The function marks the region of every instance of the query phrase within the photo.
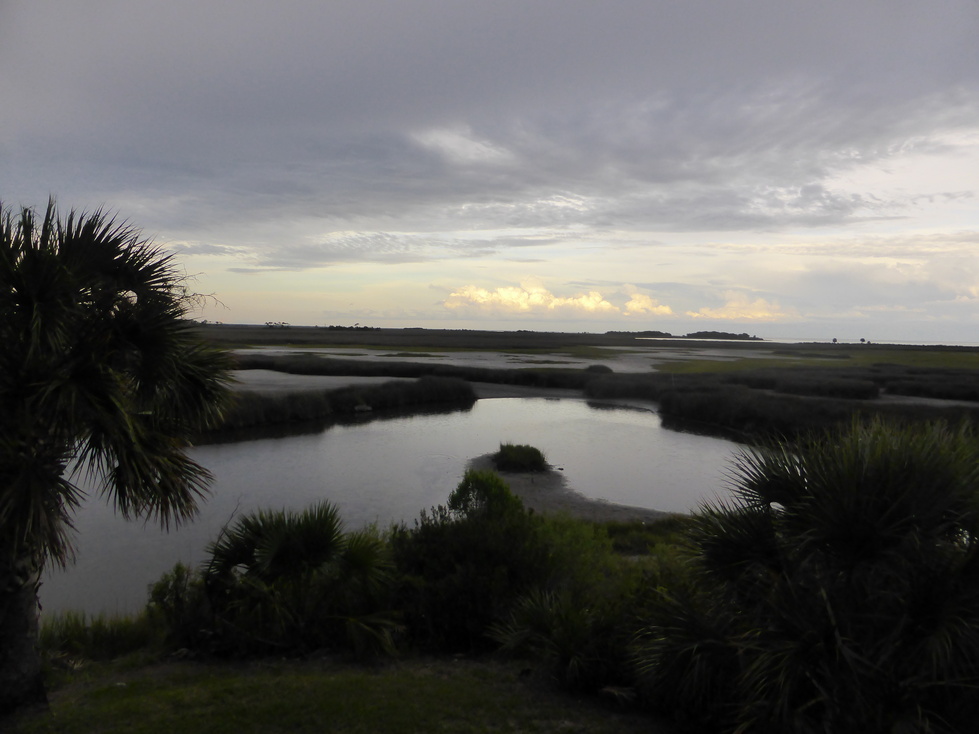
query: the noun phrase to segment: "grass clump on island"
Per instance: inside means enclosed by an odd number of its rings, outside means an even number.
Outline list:
[[[512,472],[541,472],[549,470],[549,466],[544,455],[540,449],[529,445],[508,443],[501,443],[499,450],[491,457],[496,468],[501,471]]]

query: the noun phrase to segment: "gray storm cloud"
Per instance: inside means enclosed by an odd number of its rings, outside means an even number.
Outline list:
[[[53,193],[72,207],[109,206],[189,253],[221,255],[234,270],[301,269],[356,263],[387,265],[510,257],[545,261],[551,253],[584,246],[611,251],[684,233],[763,233],[887,225],[975,195],[970,183],[904,177],[886,186],[860,172],[896,170],[907,160],[930,156],[953,160],[976,145],[979,111],[979,7],[971,0],[811,3],[764,0],[687,2],[550,0],[479,3],[415,0],[376,6],[357,2],[162,2],[9,0],[0,5],[0,198],[7,204],[38,204]],[[743,302],[794,313],[790,299],[744,290],[727,300],[719,289],[711,302],[674,310],[700,314]],[[920,227],[906,239],[917,244],[932,234]],[[958,226],[964,241],[975,234],[969,221]],[[487,283],[472,284],[492,294],[498,286]]]

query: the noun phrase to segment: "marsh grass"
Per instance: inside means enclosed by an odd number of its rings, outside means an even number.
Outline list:
[[[791,356],[782,357],[757,357],[717,360],[697,359],[657,360],[655,367],[658,372],[674,374],[736,373],[761,369],[778,369],[795,368],[800,366],[821,367],[831,369],[841,366],[837,363],[829,361],[829,357],[825,358],[812,356],[802,358]]]
[[[502,471],[519,472],[540,472],[548,470],[549,466],[544,455],[538,448],[528,445],[520,445],[509,443],[501,443],[499,450],[492,458],[497,469]]]
[[[233,431],[258,426],[333,420],[356,415],[360,410],[381,411],[401,411],[420,407],[441,406],[471,407],[476,397],[471,385],[460,379],[444,377],[424,376],[414,381],[393,381],[375,385],[350,386],[333,390],[273,393],[241,392],[236,394],[235,401],[227,412],[224,421],[214,433]]]
[[[979,395],[979,372],[973,370],[888,364],[875,364],[871,366],[766,368],[732,372],[621,374],[597,376],[585,389],[586,396],[593,399],[639,399],[659,402],[659,413],[667,424],[697,431],[736,436],[745,441],[775,436],[790,437],[812,429],[827,429],[847,424],[856,417],[862,419],[879,416],[902,422],[910,422],[942,419],[957,423],[963,420],[974,422],[979,418],[979,402],[969,405],[907,403],[886,403],[876,398],[882,395],[904,395],[964,401]]]
[[[466,381],[580,390],[591,399],[635,399],[660,402],[660,414],[672,425],[695,426],[697,431],[756,438],[774,435],[791,436],[803,430],[833,427],[850,421],[855,416],[882,415],[902,420],[973,419],[979,408],[979,351],[965,348],[883,348],[876,345],[848,345],[845,350],[829,345],[802,345],[801,349],[780,348],[777,355],[719,361],[691,359],[657,365],[657,372],[617,374],[592,366],[581,369],[531,367],[504,369],[393,361],[381,362],[331,359],[312,354],[275,355],[255,354],[243,356],[241,366],[307,374],[409,377],[429,375]],[[498,351],[526,354],[566,354],[580,358],[613,359],[619,352],[612,346],[561,343],[548,350],[498,347]],[[878,405],[881,395],[898,395],[975,402],[977,411],[962,406]],[[254,424],[261,424],[276,410],[286,420],[315,404],[309,400],[309,405],[242,409],[238,414],[254,412]]]
[[[92,617],[80,612],[68,611],[43,617],[39,637],[40,648],[51,659],[65,659],[108,660],[132,653],[161,648],[163,641],[161,629],[146,613],[129,616],[113,616],[99,615]]]
[[[675,548],[684,543],[685,533],[690,526],[692,521],[688,515],[672,515],[653,521],[617,521],[605,523],[601,526],[609,539],[613,552],[628,556],[644,556],[655,555],[665,550]]]
[[[416,378],[428,375],[437,377],[462,379],[471,382],[482,382],[559,388],[582,389],[594,376],[578,368],[494,368],[441,364],[428,362],[378,361],[343,359],[333,359],[309,353],[283,355],[253,354],[238,355],[238,369],[265,369],[294,374],[336,376],[359,376]],[[552,354],[561,352],[534,352],[541,354]]]
[[[846,345],[843,350],[827,347],[801,351],[779,349],[770,357],[745,357],[721,360],[692,359],[666,360],[655,365],[658,371],[685,374],[708,372],[737,372],[773,368],[778,369],[807,367],[833,369],[852,367],[866,368],[881,364],[898,365],[904,367],[974,370],[979,369],[979,350],[967,348],[911,347],[891,348],[875,345]]]
[[[815,429],[827,429],[850,422],[855,415],[902,412],[902,406],[863,406],[845,399],[821,398],[817,400],[807,396],[775,394],[751,389],[736,384],[697,390],[693,389],[664,392],[660,397],[659,410],[667,426],[699,425],[701,430],[715,428],[719,432],[731,432],[744,440],[769,438],[775,436],[790,437]],[[927,413],[932,409],[907,406],[904,412]]]

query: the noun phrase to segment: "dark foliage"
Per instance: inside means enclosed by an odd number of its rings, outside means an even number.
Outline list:
[[[604,523],[602,527],[610,540],[612,549],[617,553],[629,556],[640,556],[655,553],[658,549],[677,545],[680,541],[682,534],[689,526],[691,521],[688,515],[667,515],[653,522],[639,521],[619,521]]]
[[[322,649],[367,653],[394,652],[393,633],[397,627],[395,615],[388,610],[391,567],[384,541],[369,531],[344,532],[338,510],[326,502],[299,512],[261,511],[241,517],[209,547],[209,558],[197,574],[179,565],[151,588],[149,613],[163,619],[171,644],[222,654],[299,653]]]
[[[549,466],[543,453],[535,447],[527,445],[520,445],[509,443],[502,443],[498,452],[493,455],[492,459],[496,468],[501,471],[518,472],[538,472],[547,471]]]
[[[501,618],[519,597],[548,578],[554,567],[542,529],[542,519],[527,512],[503,481],[495,473],[470,470],[450,497],[447,507],[441,506],[421,515],[412,528],[402,525],[393,530],[391,540],[395,564],[402,580],[401,601],[407,631],[413,643],[426,647],[452,651],[487,650],[492,644],[486,633],[490,624]]]
[[[325,422],[344,419],[367,412],[402,411],[424,407],[456,406],[462,408],[471,407],[475,401],[475,394],[470,384],[460,379],[428,376],[411,381],[393,381],[377,385],[350,386],[333,390],[271,393],[238,392],[224,420],[214,432],[218,434],[253,427],[292,423]]]
[[[43,703],[45,697],[36,648],[39,585],[42,571],[51,564],[64,566],[73,559],[73,516],[87,496],[81,478],[124,517],[153,519],[166,527],[192,518],[211,476],[183,451],[196,434],[219,419],[226,398],[230,358],[200,341],[186,317],[194,299],[172,255],[144,240],[138,230],[101,212],[59,214],[52,199],[42,215],[30,208],[10,210],[0,204],[0,571],[0,719],[21,707]]]
[[[966,370],[914,370],[892,366],[877,366],[873,368],[752,370],[730,374],[695,373],[689,374],[608,375],[597,378],[586,387],[586,396],[597,399],[635,398],[659,402],[659,412],[668,424],[694,430],[735,436],[745,440],[800,436],[813,430],[824,430],[847,425],[855,418],[867,419],[876,416],[904,422],[942,420],[975,422],[979,415],[979,407],[906,403],[885,403],[872,399],[881,393],[898,392],[933,397],[966,396],[977,378],[973,372]],[[946,379],[954,379],[950,387],[944,387]],[[913,382],[906,382],[908,375],[914,375]]]
[[[628,374],[603,375],[589,382],[585,389],[586,396],[595,399],[605,399],[630,398],[655,401],[659,399],[663,392],[670,389],[674,383],[673,376],[660,373],[638,374]]]
[[[746,452],[737,464],[734,502],[706,507],[696,516],[690,539],[694,549],[694,582],[664,591],[644,636],[641,658],[645,696],[652,704],[673,710],[684,720],[707,731],[768,732],[960,732],[970,730],[979,714],[979,583],[979,455],[973,435],[936,425],[906,429],[877,422],[799,445]]]

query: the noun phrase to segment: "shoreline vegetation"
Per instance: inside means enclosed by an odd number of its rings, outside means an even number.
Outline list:
[[[752,338],[743,340],[742,335],[717,332],[698,332],[685,336],[674,336],[659,331],[611,331],[603,333],[575,332],[550,332],[523,330],[502,331],[463,329],[389,328],[338,328],[307,326],[290,326],[286,328],[271,328],[261,325],[208,323],[196,325],[197,332],[202,338],[233,348],[261,345],[274,345],[298,347],[325,346],[425,347],[434,349],[455,348],[471,350],[486,349],[532,349],[551,350],[582,345],[612,347],[634,346],[637,338],[655,338],[657,345],[667,344],[671,338],[681,344],[700,341],[708,345],[719,346],[732,339],[742,342],[731,346],[740,349],[799,349],[824,348],[842,351],[851,349],[884,351],[897,347],[903,350],[937,350],[949,352],[979,351],[979,347],[940,344],[926,345],[898,345],[864,342],[835,343],[799,341],[795,345]],[[723,335],[723,340],[703,336],[709,333]]]
[[[620,635],[610,648],[590,651],[586,639],[570,638],[560,644],[561,654],[536,659],[523,634],[524,622],[507,614],[539,591],[558,594],[556,614],[574,599],[595,596],[594,607],[571,622],[576,625],[624,623],[634,615],[632,595],[660,563],[669,563],[686,519],[647,512],[651,522],[574,512],[582,499],[563,485],[563,478],[534,447],[501,444],[500,451],[475,459],[446,504],[421,513],[414,523],[346,531],[336,507],[324,502],[301,511],[259,511],[238,519],[209,546],[210,558],[194,570],[179,564],[151,587],[147,606],[138,616],[105,618],[65,613],[44,620],[41,635],[52,693],[50,713],[30,713],[17,723],[16,732],[86,732],[95,724],[104,732],[216,731],[215,716],[226,726],[235,719],[265,731],[429,731],[445,726],[460,732],[497,732],[502,721],[519,731],[634,732],[677,732],[663,715],[619,694],[614,685],[629,666],[628,637]],[[534,494],[556,492],[566,500],[559,512],[534,513]],[[523,471],[497,472],[483,467],[514,459]],[[282,707],[308,713],[298,718],[278,710]],[[414,710],[419,698],[427,702],[424,716]],[[601,680],[610,684],[604,694],[594,695]],[[380,693],[387,703],[379,709],[375,698]],[[310,695],[324,705],[306,706]]]
[[[275,329],[212,325],[200,328],[202,336],[216,343],[252,347],[236,354],[238,370],[268,370],[284,374],[357,379],[388,378],[393,382],[376,385],[351,385],[341,389],[267,393],[242,390],[223,427],[205,440],[227,440],[230,432],[272,425],[307,423],[313,431],[332,421],[407,410],[468,408],[480,394],[575,394],[597,401],[621,400],[653,403],[667,426],[757,443],[845,425],[851,421],[881,417],[900,422],[931,420],[975,423],[979,415],[979,349],[969,347],[817,344],[775,345],[759,341],[643,341],[631,333],[576,334],[395,329],[343,330],[303,328]],[[568,367],[555,360],[538,359],[539,365],[504,367],[448,363],[438,355],[463,353],[488,350],[513,355],[557,355],[576,359],[581,366]],[[617,371],[613,365],[624,354],[635,360],[637,350],[649,357],[645,371]],[[329,355],[330,348],[364,350],[364,357]],[[287,354],[254,347],[288,348]]]
[[[583,498],[533,447],[501,445],[499,452],[475,457],[447,503],[397,526],[344,531],[335,507],[317,505],[302,512],[261,512],[241,518],[210,546],[214,558],[195,571],[179,565],[153,585],[145,612],[122,620],[58,614],[42,631],[53,686],[52,713],[25,717],[16,732],[211,731],[260,727],[266,731],[498,731],[501,724],[520,731],[684,731],[809,730],[819,721],[840,724],[834,730],[913,728],[946,718],[974,722],[977,651],[971,633],[963,639],[928,602],[945,605],[948,590],[962,614],[979,621],[973,596],[975,436],[979,405],[979,350],[966,348],[767,344],[760,341],[641,346],[663,358],[644,371],[615,371],[615,355],[637,349],[635,336],[398,330],[254,329],[214,326],[203,333],[249,350],[236,355],[238,370],[273,370],[284,374],[383,379],[331,389],[258,391],[242,389],[225,429],[204,440],[237,440],[251,430],[308,430],[334,421],[376,419],[409,411],[465,409],[480,397],[547,395],[654,405],[667,425],[726,435],[752,445],[736,462],[739,492],[753,501],[713,507],[686,517]],[[582,366],[493,368],[441,363],[431,353],[449,350],[574,355]],[[337,358],[304,350],[353,347],[365,351],[398,349],[396,359]],[[836,504],[814,507],[805,484],[788,486],[786,477],[820,480]],[[860,647],[821,651],[796,631],[819,629],[819,638]],[[789,601],[812,590],[833,596],[830,615],[813,600]],[[947,659],[919,654],[922,647],[948,637]],[[868,599],[912,599],[908,609],[868,606]],[[874,658],[881,650],[901,650],[902,668]],[[792,532],[793,546],[768,553],[770,542]],[[290,350],[285,355],[250,349],[261,344]],[[864,656],[867,669],[838,665]],[[411,350],[422,350],[428,361],[408,361]],[[505,471],[504,454],[525,471]],[[867,481],[876,489],[855,503]],[[863,543],[868,527],[880,537]],[[790,646],[807,654],[784,657]],[[897,703],[885,692],[905,691]]]
[[[54,689],[51,713],[25,716],[16,732],[103,732],[214,731],[246,724],[260,731],[418,731],[417,701],[427,700],[423,730],[498,731],[503,722],[514,730],[698,732],[908,730],[968,731],[979,711],[973,690],[979,682],[979,608],[975,596],[976,432],[934,423],[909,428],[876,421],[801,443],[745,451],[733,469],[735,498],[694,513],[645,522],[592,522],[532,512],[498,472],[471,467],[446,502],[408,524],[346,531],[336,507],[323,502],[301,511],[258,511],[239,518],[218,536],[198,570],[178,565],[152,586],[146,611],[134,618],[92,619],[68,614],[47,621],[41,632]],[[532,447],[505,445],[476,461],[495,464],[507,454],[519,457],[523,480],[561,481],[557,471],[539,471],[544,457]],[[437,669],[460,686],[451,695],[444,686],[425,677],[425,669]]]
[[[731,439],[754,446],[878,418],[907,424],[944,419],[948,424],[979,423],[979,348],[820,344],[776,345],[753,339],[686,343],[687,352],[646,372],[618,372],[607,364],[638,343],[651,354],[674,353],[672,340],[640,341],[652,332],[592,334],[394,329],[269,328],[214,324],[200,327],[201,335],[215,343],[249,347],[236,353],[236,369],[268,371],[280,375],[375,381],[320,389],[282,385],[272,391],[241,386],[222,426],[199,438],[198,443],[233,441],[287,433],[317,432],[332,424],[399,417],[409,413],[469,410],[477,399],[496,397],[573,397],[654,408],[667,427]],[[557,474],[548,481],[511,474],[514,490],[538,511],[565,511],[582,518],[649,519],[666,513],[593,500],[566,488]],[[443,363],[437,355],[488,349],[517,354],[545,352],[581,357],[582,367],[571,368],[548,365],[506,368]],[[305,350],[353,347],[368,353],[379,350],[386,358],[339,357]],[[494,469],[485,457],[478,457],[470,466]],[[287,353],[263,351],[260,347],[287,348]],[[766,356],[741,357],[746,348]],[[548,493],[540,491],[545,482],[554,490]],[[413,354],[428,361],[408,361]]]

